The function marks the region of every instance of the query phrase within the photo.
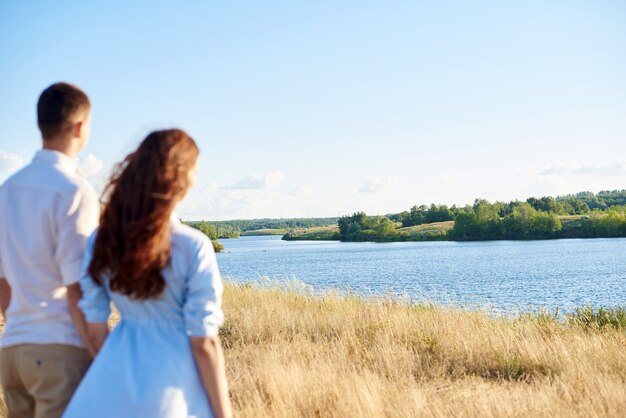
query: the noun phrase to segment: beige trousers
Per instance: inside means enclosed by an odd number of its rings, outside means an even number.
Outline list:
[[[66,345],[52,344],[47,345],[25,344],[2,348],[0,352],[0,379],[8,412],[7,418],[60,418],[82,378],[90,365],[91,360],[86,349]]]

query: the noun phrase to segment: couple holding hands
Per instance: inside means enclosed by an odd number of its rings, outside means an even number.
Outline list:
[[[151,132],[115,169],[103,194],[102,207],[94,190],[80,174],[75,159],[90,137],[90,102],[88,96],[76,86],[57,82],[42,92],[37,105],[38,124],[44,144],[30,163],[8,179],[0,188],[0,303],[5,320],[0,357],[0,380],[10,418],[45,417],[230,417],[232,412],[218,330],[223,321],[222,300],[223,285],[211,241],[205,235],[180,223],[172,215],[175,206],[194,185],[199,148],[185,132],[176,129]],[[110,335],[108,325],[111,301],[122,318]]]

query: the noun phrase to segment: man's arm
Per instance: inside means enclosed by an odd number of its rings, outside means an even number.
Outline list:
[[[11,299],[11,289],[6,279],[1,277],[0,278],[0,308],[6,322],[6,312],[10,303]]]
[[[107,337],[109,332],[107,323],[99,323],[87,322],[87,334],[91,343],[94,347],[96,354],[100,351]]]
[[[78,306],[78,303],[82,297],[82,293],[79,284],[75,283],[66,287],[67,289],[67,297],[70,313],[78,333],[86,345],[87,349],[92,357],[96,356],[98,349],[88,334],[86,321],[83,313]]]
[[[84,314],[78,306],[83,293],[78,282],[82,273],[86,243],[87,239],[97,225],[99,216],[99,203],[95,194],[88,187],[83,187],[71,196],[64,196],[65,200],[57,210],[57,223],[58,233],[55,252],[55,260],[58,265],[62,280],[67,290],[67,298],[69,311],[78,333],[92,356],[96,354],[95,346],[89,339],[87,333],[87,325]]]

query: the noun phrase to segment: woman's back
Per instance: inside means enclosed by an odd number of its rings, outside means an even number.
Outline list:
[[[205,235],[176,221],[171,221],[171,262],[161,271],[166,287],[158,297],[141,300],[110,290],[107,277],[99,286],[86,272],[80,280],[84,295],[80,305],[89,323],[105,322],[110,312],[109,303],[113,302],[120,314],[120,321],[106,341],[66,412],[66,417],[88,416],[93,417],[132,417],[139,416],[162,417],[212,417],[207,397],[198,374],[190,346],[189,337],[216,336],[223,319],[221,305],[222,283],[212,243]],[[88,242],[85,266],[89,265],[97,231]],[[93,405],[107,404],[104,410],[94,410]]]
[[[202,319],[195,316],[200,315],[204,317],[211,300],[217,300],[217,293],[221,294],[222,290],[221,278],[211,242],[204,234],[177,221],[172,219],[171,246],[171,259],[169,265],[161,272],[166,283],[164,291],[159,297],[154,299],[138,300],[117,292],[111,292],[106,281],[107,289],[101,289],[106,292],[109,300],[113,302],[119,312],[122,321],[158,326],[174,327],[186,333],[188,326],[194,327],[199,320],[202,324]],[[99,300],[84,298],[80,306],[84,309],[104,309],[104,306],[98,308]],[[219,306],[213,305],[211,310],[216,331],[223,318]],[[92,294],[99,299],[100,288]],[[91,251],[91,238],[87,251]],[[86,283],[87,287],[92,283]]]
[[[205,235],[172,219],[173,210],[195,183],[196,167],[199,149],[193,139],[179,128],[151,132],[114,170],[104,192],[105,200],[98,231],[89,239],[80,282],[83,293],[80,305],[87,322],[88,341],[98,354],[70,403],[65,416],[71,417],[211,417],[213,411],[220,416],[229,417],[232,413],[221,345],[217,333],[223,319],[221,300],[223,288],[212,243]],[[107,327],[111,301],[117,306],[122,319],[109,336]]]

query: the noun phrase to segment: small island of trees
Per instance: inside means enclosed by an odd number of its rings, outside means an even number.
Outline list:
[[[525,201],[498,202],[492,203],[483,199],[477,199],[474,204],[461,207],[431,204],[430,206],[413,206],[409,211],[383,216],[368,216],[363,211],[338,218],[338,238],[343,241],[372,241],[376,242],[438,240],[520,240],[566,238],[615,237],[626,237],[626,190],[619,191],[606,191],[595,194],[587,192],[557,197],[530,198]],[[291,235],[288,239],[299,239]]]

